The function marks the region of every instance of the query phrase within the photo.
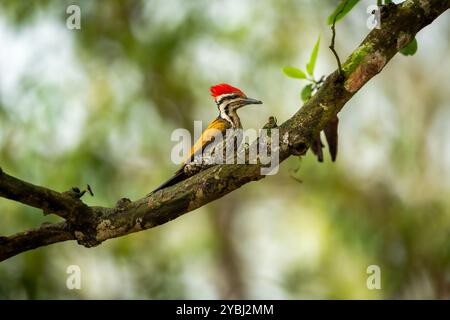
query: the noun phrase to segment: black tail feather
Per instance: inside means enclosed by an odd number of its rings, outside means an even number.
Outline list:
[[[168,187],[176,184],[188,178],[184,171],[184,168],[180,168],[171,178],[162,184],[150,193],[146,196],[148,196],[158,191]]]

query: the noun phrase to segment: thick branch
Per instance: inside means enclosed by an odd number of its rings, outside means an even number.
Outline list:
[[[9,199],[17,201],[43,210],[45,215],[50,213],[58,215],[64,218],[69,218],[74,211],[78,215],[81,210],[86,207],[78,198],[74,196],[72,191],[62,193],[58,192],[20,180],[5,173],[0,169],[0,196]]]
[[[149,197],[133,202],[122,198],[114,208],[89,207],[65,193],[61,193],[27,183],[0,172],[0,196],[21,202],[67,218],[67,222],[49,225],[10,237],[0,238],[0,260],[6,259],[21,252],[56,242],[75,239],[84,246],[94,246],[105,240],[158,226],[217,199],[249,182],[261,179],[260,165],[218,165],[210,168],[178,184],[150,195]],[[328,76],[321,88],[295,115],[280,126],[280,163],[292,154],[299,155],[306,153],[314,138],[358,90],[374,76],[380,72],[393,56],[413,39],[416,33],[434,20],[450,7],[450,0],[408,0],[397,6],[385,6],[382,12],[382,29],[374,29],[342,65],[342,75],[337,71]]]
[[[37,228],[18,233],[9,237],[0,237],[0,257],[2,261],[21,252],[63,241],[75,239],[65,222],[59,222],[61,223],[49,224],[43,224]]]

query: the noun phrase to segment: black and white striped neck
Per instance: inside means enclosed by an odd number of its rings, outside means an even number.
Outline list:
[[[219,117],[229,122],[232,128],[242,128],[241,122],[240,119],[235,110],[224,110],[219,112]]]
[[[232,128],[242,128],[241,123],[236,111],[242,104],[242,96],[236,93],[231,93],[229,94],[224,94],[216,98],[216,103],[218,107],[219,111],[219,117],[229,122]]]

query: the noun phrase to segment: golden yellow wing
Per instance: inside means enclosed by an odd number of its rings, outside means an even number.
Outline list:
[[[231,128],[231,124],[227,121],[220,118],[216,118],[215,120],[211,122],[191,149],[189,155],[185,159],[180,169],[176,171],[174,175],[168,180],[161,185],[149,194],[149,195],[160,190],[173,185],[189,177],[184,171],[184,167],[188,160],[192,160],[195,154],[203,151],[210,143],[214,141],[214,137],[217,132],[216,130],[220,131],[223,135],[227,129]]]
[[[227,129],[231,128],[231,124],[227,121],[221,118],[217,118],[211,122],[191,149],[189,154],[184,161],[185,164],[189,160],[193,159],[194,155],[199,154],[205,149],[207,145],[214,141],[214,137],[217,132],[217,130],[224,134]]]

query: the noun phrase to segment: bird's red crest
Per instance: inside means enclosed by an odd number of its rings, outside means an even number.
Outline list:
[[[211,94],[214,98],[224,94],[236,93],[244,96],[244,93],[239,89],[225,83],[223,83],[221,84],[215,85],[210,88]]]

